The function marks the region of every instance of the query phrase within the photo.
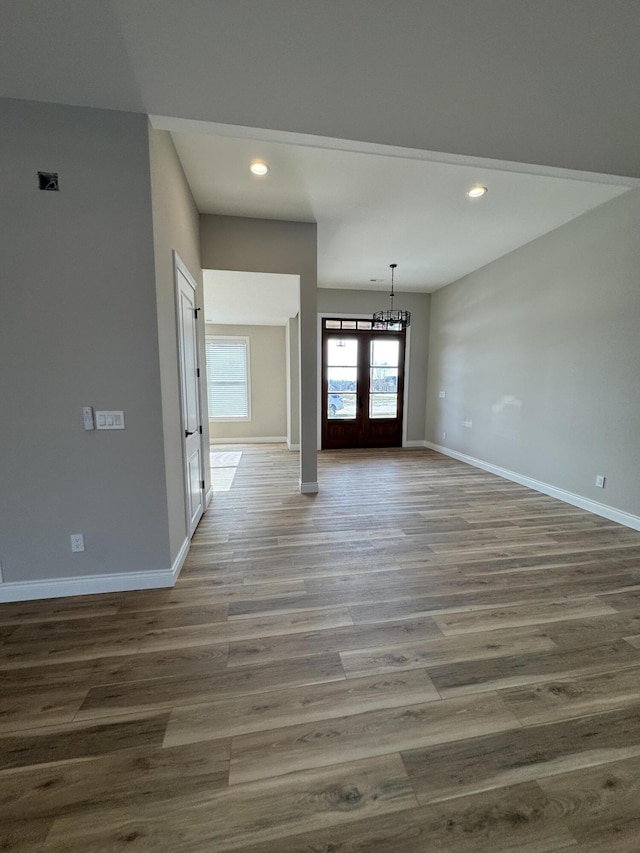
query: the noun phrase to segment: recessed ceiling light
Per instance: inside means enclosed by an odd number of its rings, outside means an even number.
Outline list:
[[[467,192],[467,196],[470,198],[478,198],[483,196],[487,191],[487,187],[480,185],[473,185]]]
[[[269,169],[268,165],[263,161],[255,160],[250,165],[250,170],[254,175],[259,176],[264,176],[268,173]]]

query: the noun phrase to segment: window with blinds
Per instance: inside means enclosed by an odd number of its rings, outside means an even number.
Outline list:
[[[250,420],[249,343],[249,337],[220,337],[206,336],[206,359],[209,418],[217,420]]]

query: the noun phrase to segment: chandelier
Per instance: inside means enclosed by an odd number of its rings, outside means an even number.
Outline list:
[[[397,263],[390,264],[391,272],[391,280],[390,309],[375,312],[372,319],[374,329],[379,330],[401,331],[410,325],[411,313],[405,310],[394,309],[394,274]]]

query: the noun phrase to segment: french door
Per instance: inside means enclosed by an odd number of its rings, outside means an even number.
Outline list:
[[[375,331],[370,321],[324,319],[323,324],[322,420],[322,448],[327,449],[368,447],[396,447],[402,445],[403,391],[405,342],[404,331]]]

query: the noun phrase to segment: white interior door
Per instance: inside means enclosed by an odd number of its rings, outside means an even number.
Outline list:
[[[184,439],[184,452],[187,522],[190,538],[192,535],[204,511],[204,484],[201,436],[202,436],[197,335],[196,284],[179,257],[174,254],[178,320],[178,332],[182,420]]]

